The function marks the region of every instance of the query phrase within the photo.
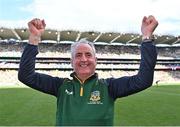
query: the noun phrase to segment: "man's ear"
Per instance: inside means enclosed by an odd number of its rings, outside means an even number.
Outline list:
[[[95,56],[96,66],[97,64],[98,58],[96,57]]]
[[[73,68],[73,59],[71,57],[71,65]]]

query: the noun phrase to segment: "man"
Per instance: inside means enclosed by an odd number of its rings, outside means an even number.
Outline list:
[[[99,79],[97,74],[95,72],[97,62],[94,45],[86,40],[81,40],[72,44],[71,49],[71,56],[72,54],[71,63],[74,71],[71,75],[72,79],[56,77],[35,72],[35,60],[38,53],[38,45],[40,41],[40,38],[45,29],[45,21],[38,19],[34,19],[28,23],[29,29],[30,31],[29,42],[25,48],[21,58],[20,66],[18,76],[19,80],[23,83],[33,88],[46,93],[53,95],[57,97],[57,106],[56,121],[56,125],[68,125],[66,126],[75,125],[95,125],[93,126],[102,125],[113,125],[114,107],[114,103],[116,99],[122,97],[130,95],[136,93],[145,89],[152,85],[153,79],[154,69],[157,57],[156,49],[152,42],[153,42],[152,36],[154,31],[158,24],[157,20],[152,16],[143,18],[141,27],[142,35],[143,40],[141,44],[141,60],[139,72],[136,74],[138,75],[115,78]]]

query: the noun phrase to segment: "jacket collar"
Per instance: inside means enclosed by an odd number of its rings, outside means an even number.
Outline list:
[[[73,79],[77,80],[82,84],[87,81],[93,79],[98,78],[98,74],[96,73],[95,73],[88,78],[83,82],[77,77],[75,72],[71,73],[70,75]]]

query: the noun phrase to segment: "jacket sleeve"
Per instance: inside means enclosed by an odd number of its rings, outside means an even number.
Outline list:
[[[54,77],[48,75],[35,72],[35,62],[36,56],[38,53],[38,47],[34,45],[27,44],[23,52],[20,62],[18,74],[18,78],[21,82],[30,87],[43,92],[49,94],[56,96],[57,96],[58,89],[63,82],[63,80],[62,78]]]
[[[141,51],[141,59],[140,66],[139,70],[137,74],[132,76],[127,76],[119,78],[110,78],[106,79],[106,80],[108,84],[108,88],[110,96],[115,99],[121,97],[127,96],[138,92],[143,90],[151,86],[153,82],[153,80],[154,70],[157,58],[157,51],[155,45],[150,41],[148,42],[142,42],[141,45],[140,49]]]

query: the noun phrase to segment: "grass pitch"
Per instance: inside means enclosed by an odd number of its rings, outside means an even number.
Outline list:
[[[114,125],[121,126],[180,126],[180,85],[167,84],[165,85],[154,86],[146,90],[128,97],[118,99],[116,102],[115,107]],[[56,98],[29,88],[0,88],[0,126],[7,126],[11,125],[16,126],[51,126],[55,125],[56,105]]]

